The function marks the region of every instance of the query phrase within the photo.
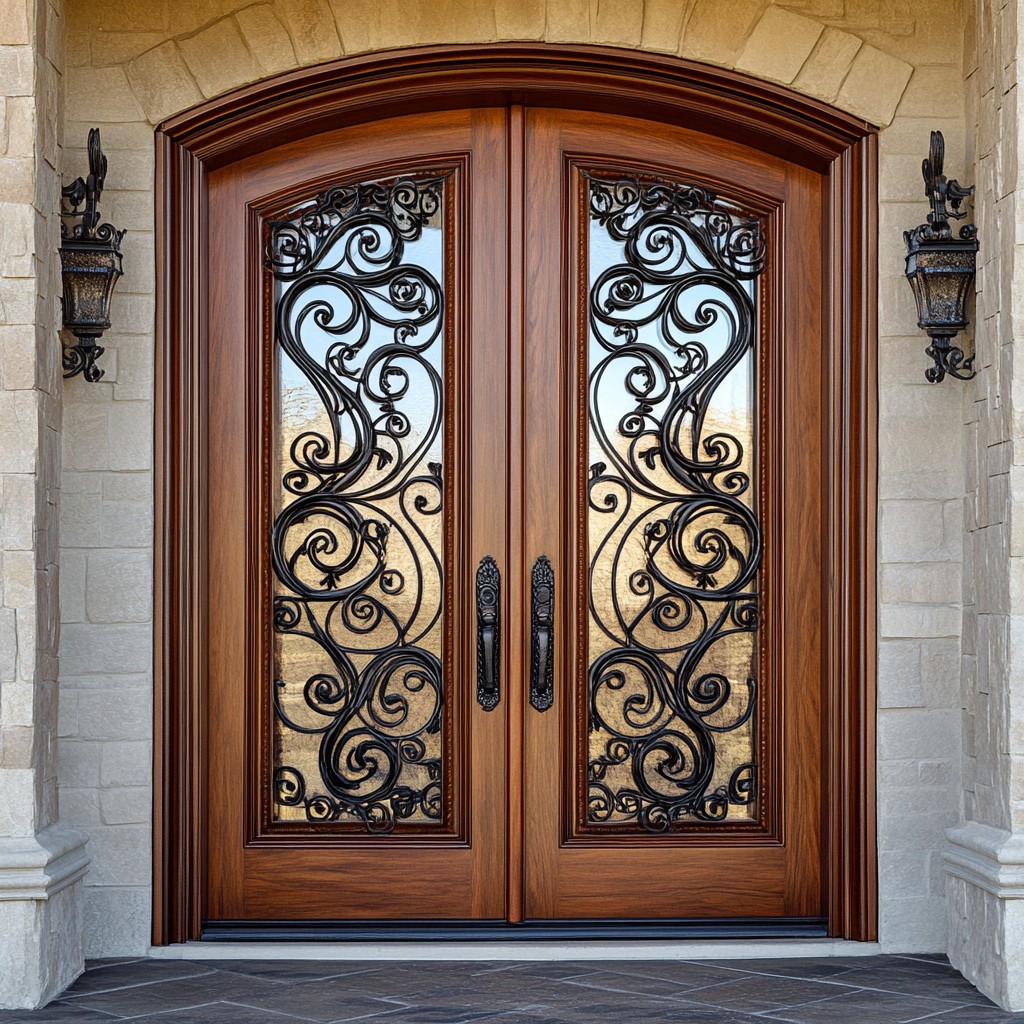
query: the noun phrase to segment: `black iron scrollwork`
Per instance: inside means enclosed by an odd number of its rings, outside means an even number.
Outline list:
[[[553,700],[554,589],[555,584],[553,569],[548,558],[541,554],[536,561],[532,569],[531,618],[531,666],[530,703],[537,711],[544,711],[551,707]]]
[[[742,682],[730,677],[731,658],[721,652],[740,635],[756,632],[760,610],[756,578],[761,559],[762,529],[752,506],[749,462],[742,442],[723,416],[708,420],[718,390],[755,344],[754,282],[765,266],[766,242],[759,221],[743,219],[706,188],[660,181],[608,180],[589,176],[590,230],[603,229],[622,258],[592,272],[589,296],[589,436],[603,457],[590,466],[588,505],[591,524],[589,718],[591,732],[587,821],[592,824],[633,822],[646,831],[662,832],[683,821],[722,821],[734,806],[751,804],[757,795],[752,731],[758,686],[752,670]],[[726,769],[719,768],[722,741],[746,728],[745,757],[732,754]],[[752,664],[752,641],[747,641],[747,664]]]
[[[275,767],[275,798],[281,807],[302,808],[308,821],[362,824],[371,832],[389,832],[398,821],[439,822],[443,817],[441,737],[444,689],[437,627],[442,611],[443,565],[430,537],[438,534],[444,502],[441,463],[426,461],[441,431],[444,389],[440,371],[444,320],[443,286],[432,271],[407,259],[406,250],[441,212],[446,179],[436,175],[330,188],[311,205],[271,224],[266,260],[278,283],[275,340],[322,404],[324,429],[304,429],[291,441],[282,481],[285,498],[271,530],[272,562],[278,585],[274,605],[274,630],[283,638],[302,638],[307,659],[324,667],[301,683],[301,698],[287,678],[275,683],[277,727],[286,734],[318,736],[317,777],[291,763]]]
[[[500,700],[500,572],[494,558],[488,555],[482,559],[476,575],[477,624],[477,701],[484,710],[490,711],[497,707]]]

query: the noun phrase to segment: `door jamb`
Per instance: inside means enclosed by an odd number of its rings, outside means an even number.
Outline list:
[[[742,143],[811,168],[826,176],[829,330],[832,365],[829,468],[832,526],[828,722],[832,742],[823,768],[827,831],[826,897],[830,935],[872,941],[877,935],[877,863],[875,826],[876,496],[877,436],[877,139],[873,125],[798,94],[736,73],[673,58],[595,46],[550,46],[532,43],[418,48],[352,58],[291,72],[250,85],[170,118],[156,128],[157,261],[156,502],[154,677],[155,683],[153,943],[164,944],[199,938],[202,876],[200,715],[203,697],[204,449],[205,252],[206,174],[261,149],[326,130],[400,114],[471,106],[548,105],[624,114],[675,123]]]

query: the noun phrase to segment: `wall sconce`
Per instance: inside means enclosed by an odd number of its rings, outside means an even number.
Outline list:
[[[961,208],[964,199],[974,193],[974,187],[965,188],[943,176],[944,140],[941,131],[932,131],[929,155],[922,166],[926,195],[932,207],[926,223],[904,233],[907,246],[906,273],[916,300],[919,327],[927,332],[932,342],[925,351],[935,362],[924,374],[931,383],[941,382],[947,374],[961,380],[970,380],[977,374],[973,367],[974,355],[965,358],[962,349],[952,344],[952,339],[967,326],[966,301],[975,277],[976,256],[979,246],[976,226],[968,223],[959,229],[958,238],[953,238],[949,218],[960,219],[967,215]]]
[[[107,160],[101,149],[99,128],[92,128],[88,137],[89,174],[86,179],[80,178],[62,189],[61,229],[62,303],[64,326],[78,339],[73,346],[64,345],[63,360],[64,378],[70,378],[81,372],[88,382],[97,382],[103,375],[103,370],[96,365],[96,359],[105,351],[96,342],[111,325],[109,316],[110,302],[115,283],[122,274],[122,258],[120,244],[125,232],[119,231],[107,223],[100,224],[99,203],[107,167]]]

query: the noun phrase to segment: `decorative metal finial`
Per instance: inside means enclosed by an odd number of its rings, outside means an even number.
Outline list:
[[[955,239],[949,219],[960,220],[968,215],[961,207],[965,199],[974,194],[974,187],[965,187],[943,175],[944,141],[941,131],[932,131],[928,157],[922,163],[925,193],[932,207],[926,222],[903,234],[907,245],[906,272],[915,296],[920,328],[928,333],[932,343],[925,349],[935,364],[926,370],[926,379],[933,383],[941,382],[947,374],[961,380],[973,379],[976,372],[973,367],[974,355],[966,357],[961,348],[952,344],[952,339],[969,325],[966,313],[966,300],[974,280],[976,256],[979,246],[976,227],[973,223],[961,226]]]
[[[89,175],[84,179],[80,177],[62,189],[61,231],[62,299],[64,326],[77,337],[75,346],[65,346],[62,359],[65,379],[80,373],[90,382],[97,382],[103,375],[103,370],[95,364],[104,349],[96,342],[111,325],[109,315],[110,301],[115,283],[122,274],[122,256],[119,248],[125,232],[100,221],[99,203],[107,170],[107,158],[102,152],[99,128],[92,128],[88,137]]]

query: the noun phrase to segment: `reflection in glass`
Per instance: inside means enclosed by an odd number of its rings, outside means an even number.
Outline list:
[[[275,279],[274,333],[277,368],[275,467],[277,490],[272,530],[274,662],[273,819],[280,822],[329,822],[355,826],[359,831],[388,832],[399,822],[438,824],[445,819],[442,617],[445,555],[443,508],[446,178],[421,176],[334,188],[270,226],[267,263]]]
[[[756,280],[764,268],[765,248],[761,226],[698,186],[588,176],[588,441],[587,540],[590,569],[588,651],[589,677],[589,785],[587,822],[662,832],[687,823],[757,820],[757,678],[758,576],[762,538],[757,514],[756,419]]]

